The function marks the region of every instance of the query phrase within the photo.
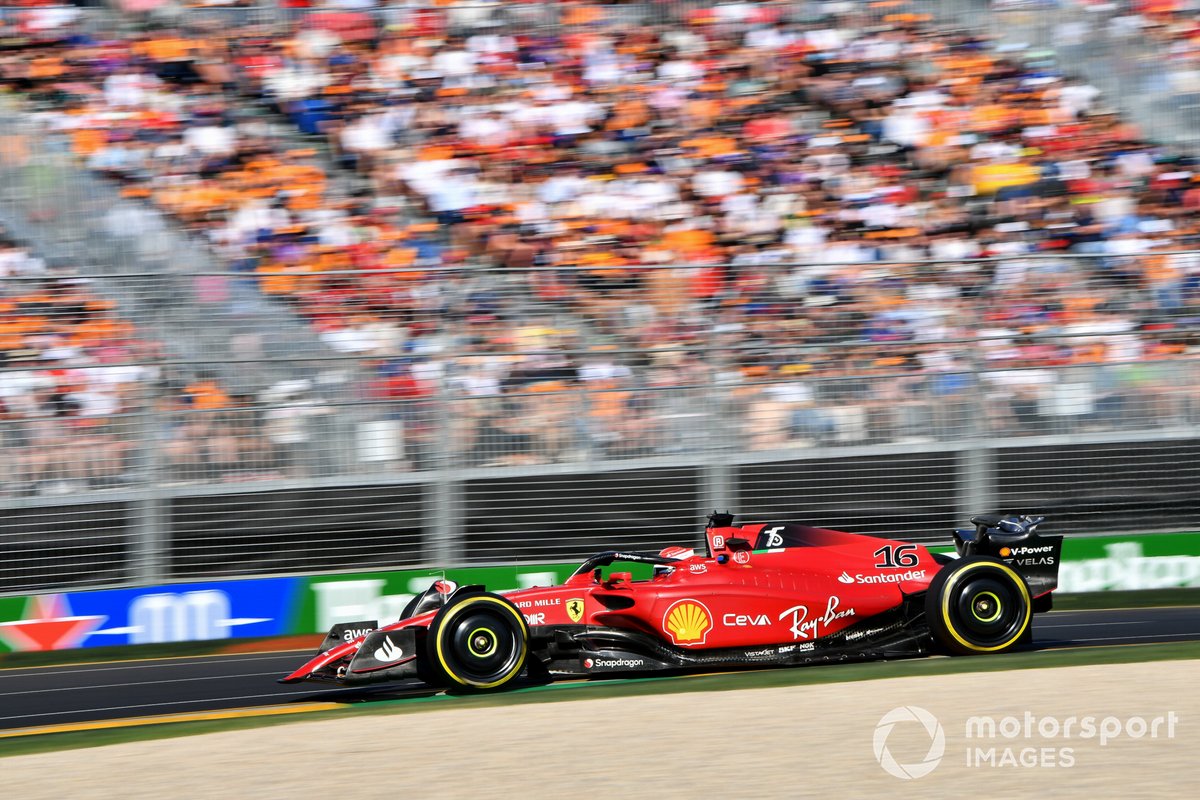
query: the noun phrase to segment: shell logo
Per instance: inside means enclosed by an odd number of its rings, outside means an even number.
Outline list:
[[[663,628],[670,636],[673,643],[679,645],[689,645],[704,644],[708,633],[711,628],[711,615],[708,609],[698,601],[690,599],[683,599],[669,606],[663,617]]]

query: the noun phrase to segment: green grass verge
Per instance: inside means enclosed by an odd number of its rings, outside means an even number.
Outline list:
[[[370,700],[342,709],[299,715],[167,724],[128,728],[51,734],[0,740],[0,757],[270,726],[317,719],[325,720],[370,714],[416,713],[442,709],[461,709],[687,692],[726,691],[976,672],[1007,672],[1012,670],[1151,661],[1200,659],[1200,642],[1069,648],[974,658],[929,658],[794,668],[767,669],[726,673],[556,683],[485,695],[437,695],[429,697]]]

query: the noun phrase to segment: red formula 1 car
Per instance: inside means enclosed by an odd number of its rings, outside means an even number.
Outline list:
[[[537,678],[667,670],[818,663],[856,659],[917,656],[934,650],[954,654],[1000,653],[1030,639],[1032,613],[1049,610],[1058,574],[1062,537],[1036,534],[1041,518],[982,516],[971,519],[976,528],[954,531],[957,555],[931,553],[924,546],[796,524],[735,524],[732,515],[713,513],[706,529],[706,554],[685,548],[669,548],[659,553],[605,551],[586,560],[563,585],[492,594],[480,586],[460,586],[442,579],[410,602],[399,621],[380,628],[375,620],[334,625],[316,656],[282,681],[326,680],[346,685],[417,678],[433,686],[482,691],[506,686],[524,673]],[[602,574],[604,566],[628,562],[653,564],[653,578],[633,581],[629,573]]]

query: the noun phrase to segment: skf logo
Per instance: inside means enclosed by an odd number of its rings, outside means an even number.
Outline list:
[[[685,599],[677,602],[668,607],[663,619],[663,628],[670,636],[673,643],[679,645],[689,645],[704,644],[708,632],[711,628],[711,616],[709,610],[697,600]]]
[[[583,598],[572,598],[567,601],[566,608],[568,615],[572,622],[578,623],[582,619],[584,612],[584,602]]]

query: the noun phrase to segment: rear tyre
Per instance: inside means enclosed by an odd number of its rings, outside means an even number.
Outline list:
[[[1026,640],[1032,617],[1032,603],[1028,588],[1020,575],[1000,560],[986,557],[966,557],[946,566],[933,578],[926,597],[926,612],[933,638],[949,653],[963,655],[1005,652]]]
[[[528,628],[522,613],[504,597],[488,593],[477,593],[454,598],[440,610],[431,623],[426,641],[428,667],[446,685],[475,691],[501,688],[515,679],[524,669],[528,655]]]

